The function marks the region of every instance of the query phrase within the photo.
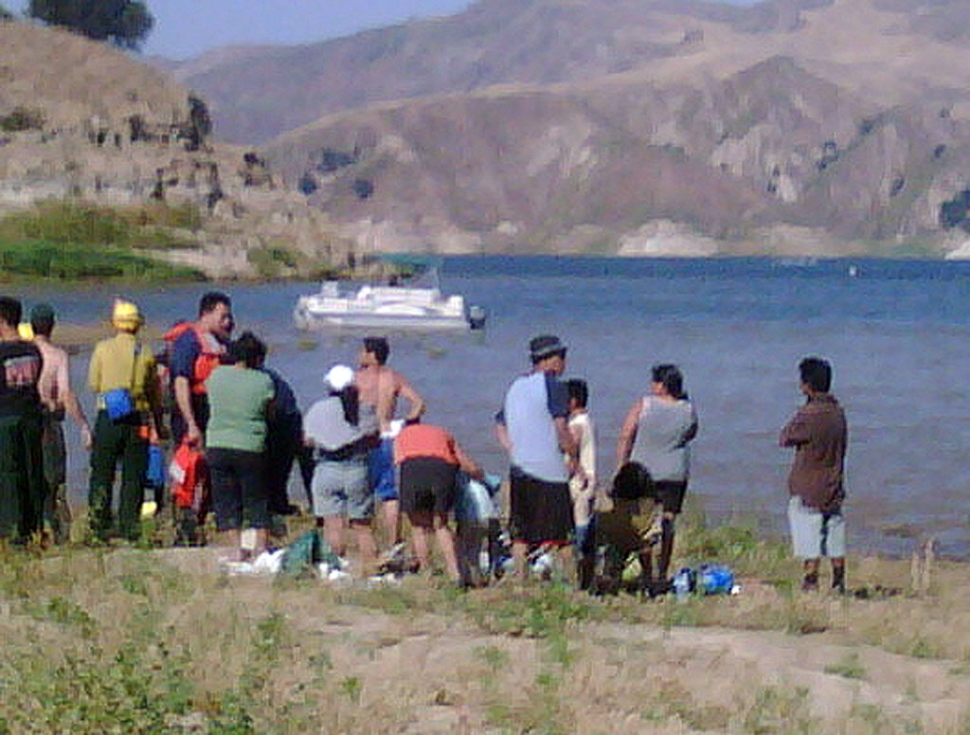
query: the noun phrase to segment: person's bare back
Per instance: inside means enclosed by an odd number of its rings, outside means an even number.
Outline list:
[[[34,342],[42,356],[43,365],[38,382],[38,390],[43,406],[52,413],[67,412],[81,430],[83,442],[86,448],[90,448],[91,436],[89,424],[71,387],[70,379],[69,356],[65,350],[52,344],[46,337],[38,335]]]

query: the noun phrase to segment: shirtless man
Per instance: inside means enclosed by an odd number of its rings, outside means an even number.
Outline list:
[[[38,304],[30,312],[30,322],[34,337],[34,343],[43,357],[43,365],[38,384],[43,414],[43,457],[44,477],[47,487],[44,512],[46,535],[48,523],[55,543],[59,545],[69,541],[72,517],[66,495],[66,448],[62,423],[66,413],[80,429],[83,446],[89,451],[92,446],[92,435],[89,423],[71,386],[69,355],[50,341],[55,322],[55,312],[49,304]]]
[[[425,401],[402,375],[385,365],[390,352],[387,339],[382,337],[368,337],[363,340],[355,381],[358,387],[361,406],[374,411],[380,425],[381,435],[381,444],[372,450],[369,457],[369,476],[372,487],[378,499],[382,502],[384,521],[391,547],[398,544],[401,539],[399,495],[395,480],[393,457],[393,441],[396,433],[392,427],[399,396],[408,401],[410,409],[406,419],[418,419],[423,413],[426,406]]]

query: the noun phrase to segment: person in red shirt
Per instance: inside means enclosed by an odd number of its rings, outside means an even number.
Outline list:
[[[457,583],[461,582],[455,547],[455,538],[448,521],[456,500],[458,472],[459,468],[475,479],[483,479],[483,473],[480,467],[465,454],[452,435],[441,427],[420,423],[416,417],[407,423],[394,442],[394,463],[401,469],[399,482],[401,509],[407,516],[412,527],[412,543],[421,568],[426,570],[430,563],[428,537],[433,531],[446,566],[446,571],[450,579]]]

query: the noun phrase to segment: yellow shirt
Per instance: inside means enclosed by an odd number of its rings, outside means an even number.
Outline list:
[[[137,343],[134,335],[126,332],[120,332],[114,337],[97,342],[90,361],[88,382],[91,390],[98,394],[98,409],[104,408],[102,393],[125,387],[130,391],[137,410],[144,411],[149,410],[158,401],[158,384],[154,357],[150,350],[142,345],[138,349],[137,361],[133,364],[134,353]]]

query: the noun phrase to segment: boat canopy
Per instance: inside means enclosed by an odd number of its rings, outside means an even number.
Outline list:
[[[407,280],[410,287],[440,288],[439,271],[443,264],[443,258],[439,256],[403,253],[389,253],[380,255],[380,261],[398,269],[402,278]]]

